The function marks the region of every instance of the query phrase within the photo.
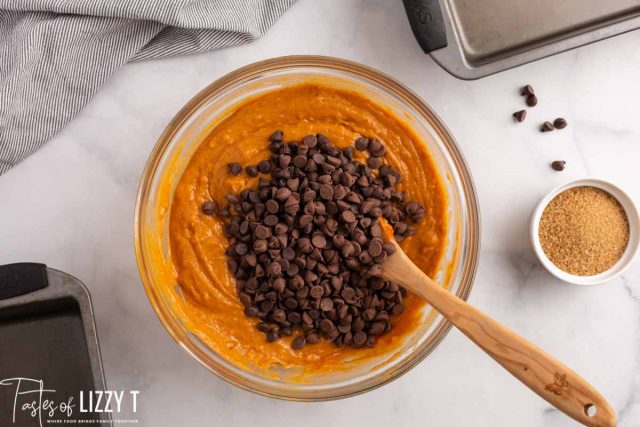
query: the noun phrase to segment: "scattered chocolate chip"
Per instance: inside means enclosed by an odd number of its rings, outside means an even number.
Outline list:
[[[554,124],[548,121],[545,121],[541,127],[541,132],[549,132],[554,130],[555,129]]]
[[[534,95],[534,90],[532,86],[528,84],[523,87],[522,88],[520,93],[524,96],[529,96]]]
[[[566,128],[567,125],[567,121],[563,118],[557,118],[553,121],[553,125],[558,129],[562,129]]]
[[[528,107],[533,107],[537,105],[538,101],[537,96],[533,94],[529,95],[528,95],[526,99],[526,105],[530,106]]]
[[[239,175],[240,174],[242,170],[242,166],[238,163],[229,163],[227,166],[229,173],[235,176]]]
[[[373,156],[379,157],[385,154],[385,147],[383,143],[379,140],[375,138],[374,138],[370,140],[368,148],[369,153]]]
[[[206,215],[213,215],[217,213],[218,209],[217,203],[215,201],[209,200],[211,201],[205,201],[201,206],[201,211]]]
[[[254,177],[258,176],[258,170],[256,166],[252,165],[245,167],[245,171],[249,177]]]
[[[566,161],[560,160],[556,160],[551,163],[551,167],[556,171],[562,171],[565,169],[566,165]]]
[[[259,162],[257,168],[260,173],[268,173],[271,171],[272,165],[270,161],[266,160],[263,160]]]
[[[526,116],[526,110],[521,110],[514,113],[513,112],[513,116],[518,122],[522,122],[525,120]]]
[[[356,139],[354,144],[356,149],[360,151],[366,151],[369,145],[369,139],[364,137],[360,137]]]

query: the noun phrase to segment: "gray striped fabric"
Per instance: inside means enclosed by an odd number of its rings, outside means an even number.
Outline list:
[[[0,0],[0,175],[39,148],[69,121],[86,104],[105,82],[126,62],[210,50],[249,42],[263,35],[278,18],[296,0]]]

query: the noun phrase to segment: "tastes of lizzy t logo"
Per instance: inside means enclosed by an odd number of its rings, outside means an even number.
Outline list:
[[[46,388],[43,380],[17,377],[0,380],[0,386],[7,387],[13,400],[8,407],[12,409],[12,414],[7,414],[11,419],[13,424],[17,423],[19,419],[33,419],[41,427],[45,424],[101,424],[108,423],[108,418],[100,415],[104,414],[119,413],[123,411],[137,412],[137,400],[139,392],[134,390],[128,392],[107,390],[103,391],[80,391],[77,396],[66,396],[61,400],[55,396],[56,390]],[[121,423],[134,424],[138,423],[138,419],[127,419],[125,420],[113,420],[114,423]],[[0,421],[0,425],[6,425],[4,421]],[[5,415],[0,413],[0,417]]]

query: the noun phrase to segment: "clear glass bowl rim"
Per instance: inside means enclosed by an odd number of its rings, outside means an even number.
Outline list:
[[[348,73],[380,85],[402,99],[423,116],[440,138],[439,143],[443,144],[451,157],[462,184],[469,234],[461,250],[468,252],[461,271],[461,284],[455,295],[466,301],[472,289],[477,269],[480,250],[480,216],[477,195],[468,165],[452,134],[431,108],[414,92],[393,78],[375,69],[352,61],[333,57],[313,55],[292,55],[272,58],[247,65],[227,74],[205,87],[186,103],[165,128],[151,152],[143,170],[136,200],[134,218],[134,240],[137,263],[146,294],[158,318],[171,337],[192,357],[212,373],[235,386],[264,396],[293,401],[322,401],[340,399],[368,392],[396,379],[410,370],[427,357],[445,337],[453,325],[442,317],[432,332],[432,337],[419,353],[414,353],[404,365],[396,367],[392,374],[377,377],[377,381],[369,386],[330,396],[314,397],[303,397],[276,393],[255,387],[250,380],[231,378],[219,367],[208,364],[197,355],[199,351],[194,344],[181,338],[178,334],[170,316],[166,313],[149,275],[142,247],[142,217],[149,192],[152,188],[152,178],[174,136],[188,120],[207,100],[224,91],[229,87],[258,76],[262,73],[290,68],[324,68]]]

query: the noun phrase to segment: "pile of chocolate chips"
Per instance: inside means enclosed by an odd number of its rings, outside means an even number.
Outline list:
[[[267,179],[260,178],[258,187],[225,196],[229,204],[219,212],[226,222],[224,230],[229,240],[227,266],[236,279],[237,293],[247,316],[261,319],[257,326],[271,343],[283,336],[297,335],[291,343],[294,349],[318,342],[322,336],[338,346],[373,347],[377,336],[392,329],[391,317],[400,315],[404,311],[403,299],[407,290],[381,278],[381,263],[396,250],[393,245],[383,241],[381,227],[376,219],[383,217],[392,225],[396,239],[400,241],[414,232],[414,226],[424,215],[424,208],[415,201],[407,202],[407,194],[394,189],[402,178],[397,170],[383,164],[384,146],[379,140],[360,137],[355,142],[355,149],[369,153],[366,164],[354,159],[354,148],[337,149],[324,135],[307,135],[302,142],[283,142],[283,131],[277,131],[270,138],[271,158],[245,168],[247,175],[269,174]],[[213,200],[202,205],[203,213],[211,215],[218,210]],[[237,164],[229,165],[230,174],[240,174]]]

